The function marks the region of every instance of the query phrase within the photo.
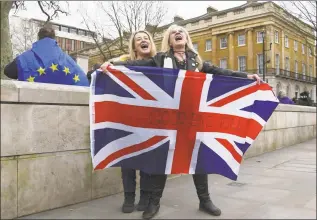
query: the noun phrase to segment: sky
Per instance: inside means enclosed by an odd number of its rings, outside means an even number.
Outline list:
[[[198,16],[206,13],[207,6],[211,6],[219,10],[223,10],[229,8],[235,7],[246,3],[246,1],[164,1],[163,4],[165,4],[168,9],[168,12],[165,17],[163,24],[166,24],[172,22],[174,16],[177,15],[182,17],[186,19]],[[94,14],[93,8],[95,7],[96,2],[90,1],[85,1],[81,3],[77,1],[69,1],[68,9],[69,8],[70,15],[66,16],[62,14],[57,18],[53,20],[55,22],[80,28],[85,28],[80,15],[77,10],[83,6],[92,14]],[[27,18],[46,19],[46,17],[40,10],[38,6],[36,1],[25,1],[26,10],[19,10],[16,15]],[[67,8],[65,2],[61,2],[63,7]],[[11,10],[11,14],[13,14],[14,10]]]

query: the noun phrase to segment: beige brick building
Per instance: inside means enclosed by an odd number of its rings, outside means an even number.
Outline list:
[[[160,27],[154,39],[159,50],[163,32],[172,24],[177,24],[184,27],[189,31],[195,47],[203,59],[223,68],[257,73],[262,77],[273,87],[276,93],[283,89],[291,99],[304,91],[308,91],[311,95],[312,99],[316,102],[316,48],[314,32],[313,28],[306,24],[298,20],[294,24],[294,17],[272,2],[250,2],[240,6],[221,11],[208,7],[205,14],[197,17],[185,20],[175,15],[173,23]],[[92,65],[96,62],[102,62],[99,51],[95,49],[90,55],[90,60],[89,64]],[[116,54],[121,54],[119,50]]]

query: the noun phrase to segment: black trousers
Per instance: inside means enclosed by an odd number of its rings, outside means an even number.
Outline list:
[[[125,169],[121,168],[122,177],[124,192],[135,192],[136,188],[136,170],[132,169]],[[140,172],[140,189],[144,191],[150,191],[151,189],[151,185],[150,181],[151,175],[148,174],[141,171]]]
[[[207,174],[194,174],[192,175],[197,194],[200,201],[201,202],[206,202],[210,200],[210,197],[208,187],[208,178]],[[168,175],[151,175],[151,179],[152,191],[152,200],[153,200],[157,203],[159,202],[160,198],[161,198],[165,187],[167,176]]]

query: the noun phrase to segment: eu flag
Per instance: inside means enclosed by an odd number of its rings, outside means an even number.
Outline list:
[[[37,82],[44,83],[63,84],[68,85],[89,86],[89,83],[85,73],[79,66],[70,56],[63,52],[61,48],[57,44],[56,40],[49,38],[44,38],[32,44],[32,49],[31,49],[18,56],[17,60],[18,72],[18,78],[20,81]]]

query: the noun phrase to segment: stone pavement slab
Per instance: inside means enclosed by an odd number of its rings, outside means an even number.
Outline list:
[[[211,216],[198,210],[198,200],[191,175],[185,175],[168,180],[161,203],[161,208],[155,219],[258,219],[275,219],[279,218],[298,219],[316,219],[316,138],[310,141],[264,154],[259,156],[247,159],[242,163],[238,180],[235,182],[218,175],[209,175],[209,188],[213,202],[222,209],[222,215],[218,217]],[[19,219],[140,219],[142,212],[136,211],[130,214],[125,214],[121,213],[121,205],[123,201],[123,193],[118,194],[94,200],[27,216]]]

